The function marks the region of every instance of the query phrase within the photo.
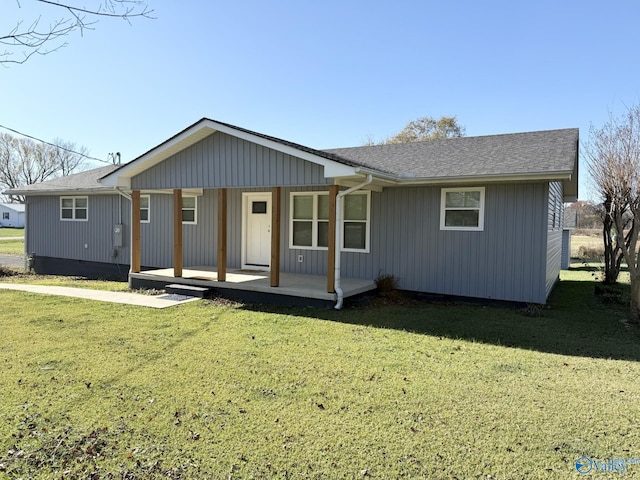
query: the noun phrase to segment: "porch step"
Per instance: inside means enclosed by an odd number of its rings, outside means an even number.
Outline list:
[[[190,296],[200,298],[205,298],[211,290],[210,288],[194,286],[186,285],[175,284],[165,285],[165,292],[172,294],[177,294],[186,296]]]

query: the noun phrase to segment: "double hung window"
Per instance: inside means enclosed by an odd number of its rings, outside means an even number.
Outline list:
[[[484,187],[467,187],[463,188],[443,188],[441,191],[441,219],[440,226],[441,230],[459,230],[482,231],[484,227],[484,201],[485,191]]]

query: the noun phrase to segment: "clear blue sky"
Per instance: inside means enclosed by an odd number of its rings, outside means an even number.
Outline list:
[[[360,145],[370,136],[381,139],[399,131],[407,122],[421,116],[456,115],[469,136],[574,127],[580,128],[581,140],[587,140],[590,123],[600,127],[611,111],[618,116],[629,105],[640,102],[640,2],[633,0],[440,1],[366,0],[199,1],[147,0],[156,20],[101,20],[93,30],[67,38],[68,46],[50,55],[32,58],[26,64],[0,68],[0,124],[49,140],[60,138],[86,146],[93,156],[106,159],[109,152],[121,151],[123,161],[130,161],[204,116],[320,149]],[[62,15],[63,11],[27,0],[5,0],[0,7],[0,27],[6,32],[22,19],[26,25],[41,14],[44,22]],[[581,198],[588,198],[586,167],[581,164]]]

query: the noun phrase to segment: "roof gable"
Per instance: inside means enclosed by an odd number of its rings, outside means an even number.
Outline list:
[[[129,187],[131,178],[154,166],[193,145],[216,132],[221,132],[280,152],[289,155],[323,166],[325,170],[325,177],[351,176],[355,174],[354,169],[358,164],[350,160],[341,158],[335,154],[314,149],[266,135],[207,118],[204,118],[157,146],[102,178],[101,183],[105,185],[116,185]]]

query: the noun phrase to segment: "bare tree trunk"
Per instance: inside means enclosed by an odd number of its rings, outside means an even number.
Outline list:
[[[613,239],[612,231],[615,224],[612,215],[612,202],[609,196],[603,204],[605,211],[602,219],[603,223],[604,262],[605,263],[604,272],[604,278],[603,283],[608,284],[615,284],[618,278],[623,255],[618,244],[620,238]]]
[[[631,298],[630,305],[631,321],[634,323],[640,323],[640,278],[636,277],[635,278],[631,277]]]

